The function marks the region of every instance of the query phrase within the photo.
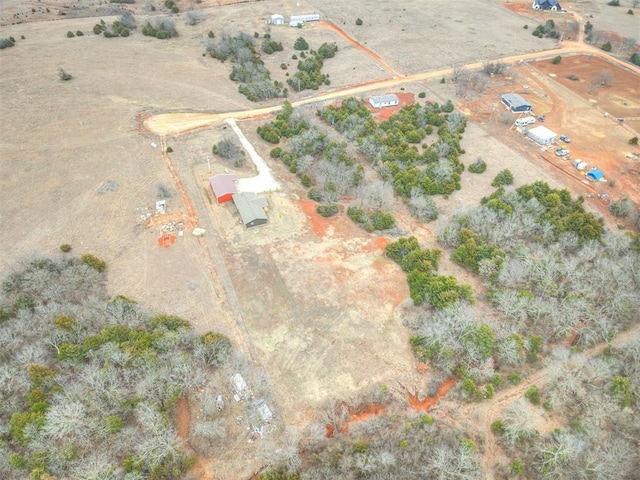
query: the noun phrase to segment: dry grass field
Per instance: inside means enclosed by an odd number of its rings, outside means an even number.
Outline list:
[[[231,66],[203,55],[207,33],[267,32],[263,21],[273,13],[319,12],[404,75],[552,48],[556,41],[535,39],[522,26],[529,21],[492,0],[477,8],[479,2],[380,2],[377,8],[364,1],[267,1],[242,3],[205,1],[197,5],[205,18],[195,26],[187,26],[183,14],[171,16],[180,32],[179,38],[161,41],[134,33],[128,38],[106,38],[92,34],[93,25],[111,11],[107,2],[26,2],[6,0],[0,4],[0,38],[15,37],[16,46],[0,51],[0,217],[2,224],[0,270],[7,272],[22,258],[38,253],[51,254],[63,243],[71,244],[75,253],[91,252],[108,262],[109,291],[133,298],[150,309],[189,318],[197,331],[216,330],[226,334],[264,372],[282,425],[299,429],[319,419],[330,402],[353,397],[383,384],[424,389],[429,375],[418,375],[401,317],[409,293],[402,271],[384,256],[384,247],[391,239],[363,232],[344,215],[331,219],[321,219],[304,199],[304,189],[282,164],[273,162],[272,168],[284,188],[269,196],[269,225],[255,231],[244,230],[231,206],[212,204],[207,184],[211,146],[226,134],[221,125],[166,139],[175,152],[169,156],[197,213],[198,224],[208,232],[199,240],[188,231],[168,249],[157,246],[161,217],[148,224],[140,216],[153,211],[161,189],[167,192],[170,218],[186,218],[186,207],[159,151],[159,139],[142,127],[141,116],[157,113],[239,111],[281,103],[277,100],[255,104],[248,101],[228,78]],[[494,189],[489,185],[500,169],[512,169],[518,186],[539,179],[582,195],[585,189],[521,148],[513,133],[478,112],[487,109],[505,84],[493,84],[486,97],[456,104],[472,118],[464,135],[465,164],[480,156],[489,164],[485,175],[463,174],[461,191],[437,202],[442,216],[434,225],[416,226],[400,204],[397,217],[400,227],[429,247],[437,247],[435,236],[451,214],[474,204]],[[285,81],[284,62],[295,68],[291,45],[300,35],[312,46],[335,41],[340,48],[335,58],[325,61],[332,83],[320,92],[391,77],[370,57],[330,29],[316,25],[303,28],[271,27],[271,36],[286,49],[264,60],[274,79]],[[259,449],[241,442],[239,455],[228,455],[215,466],[199,462],[199,478],[237,478],[261,466]],[[455,87],[432,80],[405,85],[406,92],[427,92],[427,97],[441,102],[454,97]],[[260,119],[238,123],[261,155],[268,160],[270,147],[254,133]],[[569,113],[557,119],[559,129],[570,125],[573,99],[560,92],[554,98],[568,105],[552,105]],[[161,4],[154,13],[142,2],[133,7],[140,26],[148,15],[167,14]],[[468,283],[477,282],[469,274],[444,259],[442,269]],[[74,76],[68,83],[58,79],[59,67]],[[228,167],[213,160],[210,171],[218,174]],[[312,97],[318,92],[304,91],[291,100]],[[84,31],[83,37],[66,38],[67,31]],[[640,105],[637,89],[628,98]],[[604,19],[610,9],[597,6]],[[249,166],[238,175],[253,175]]]

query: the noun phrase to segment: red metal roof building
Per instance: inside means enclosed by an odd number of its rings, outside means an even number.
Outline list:
[[[209,182],[216,199],[219,204],[229,201],[231,201],[234,194],[238,193],[236,185],[237,177],[233,174],[221,174],[210,177]]]

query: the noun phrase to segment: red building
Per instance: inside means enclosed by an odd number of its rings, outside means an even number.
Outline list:
[[[238,193],[236,185],[237,177],[233,174],[221,174],[210,177],[209,182],[218,204],[231,201],[234,194]]]

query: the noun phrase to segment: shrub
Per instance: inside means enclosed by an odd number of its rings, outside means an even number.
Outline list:
[[[634,13],[632,9],[629,9],[627,12],[628,15],[634,15]]]
[[[171,12],[174,14],[180,13],[178,12],[180,11],[178,7],[174,5],[171,9]]]
[[[620,6],[620,1],[618,0],[610,0],[607,4],[607,5],[612,6]]]
[[[63,244],[61,245],[60,246],[60,250],[65,253],[66,253],[70,252],[72,248],[71,245],[67,244]]]
[[[635,136],[631,138],[628,143],[632,145],[637,146],[639,142],[639,138],[636,136]]]
[[[81,262],[87,265],[95,270],[99,272],[103,272],[107,266],[106,262],[95,256],[92,254],[88,253],[84,254],[80,257]]]
[[[81,30],[77,30],[79,31],[76,31],[76,36],[84,36],[84,34]]]
[[[322,216],[326,218],[331,217],[335,215],[339,212],[339,209],[337,205],[333,204],[329,205],[319,205],[317,208],[317,213]]]
[[[522,378],[519,374],[513,373],[508,376],[508,380],[513,384],[515,385],[519,384],[522,380]]]
[[[611,52],[612,50],[612,45],[610,41],[609,41],[605,43],[600,47],[603,51],[607,52]]]
[[[318,189],[314,188],[310,188],[307,193],[307,197],[312,200],[318,202],[322,201],[322,195],[320,191]]]
[[[172,153],[173,151],[172,147],[170,146],[169,145],[166,149],[166,153]]]
[[[613,202],[609,205],[609,209],[614,216],[622,218],[623,217],[627,217],[633,210],[633,204],[627,199],[623,199],[617,202]]]
[[[494,179],[491,185],[494,187],[498,187],[508,185],[512,185],[514,181],[513,174],[507,168],[498,173]]]
[[[469,165],[468,170],[469,172],[478,174],[482,173],[486,170],[487,166],[486,162],[480,157],[478,157],[474,162]]]
[[[621,376],[615,376],[612,380],[610,388],[610,392],[617,400],[621,407],[630,407],[632,403],[633,398],[633,394],[629,378]]]
[[[441,84],[445,84],[446,82],[445,77],[442,77],[440,81]]]
[[[209,39],[210,38],[215,38],[215,36],[214,32],[210,30],[207,35]]]
[[[490,427],[492,432],[496,435],[500,435],[504,434],[505,428],[503,420],[495,420],[497,421],[492,422]]]
[[[303,37],[299,37],[294,43],[294,49],[299,51],[308,50],[309,46],[305,39]]]
[[[281,43],[277,42],[274,41],[269,38],[265,38],[263,42],[262,47],[263,52],[269,55],[275,53],[273,52],[282,51],[283,47]]]
[[[68,37],[66,38],[71,38],[75,37],[75,35],[73,31],[68,31],[66,35]]]
[[[324,59],[333,58],[338,49],[337,45],[335,43],[329,44],[325,42],[318,48],[318,52],[317,52],[320,57]]]
[[[356,25],[359,26],[363,25],[363,22],[361,18],[357,18],[355,22]]]
[[[541,336],[533,336],[528,339],[526,344],[527,352],[527,360],[530,362],[534,362],[538,360],[538,356],[542,353],[543,347],[543,340]]]
[[[420,97],[421,99],[426,97],[426,93],[424,92],[420,92],[418,95],[419,99]]]
[[[540,403],[540,395],[537,386],[533,385],[525,392],[524,397],[528,400],[533,404],[535,405],[539,405]]]
[[[525,472],[525,468],[523,463],[522,460],[518,459],[513,459],[509,464],[509,469],[512,476],[516,477],[523,476]]]
[[[102,32],[102,26],[99,24],[95,24],[93,28],[93,33],[96,35],[100,35]]]
[[[68,81],[72,79],[72,76],[65,71],[61,68],[60,68],[58,73],[59,77],[62,81]]]
[[[556,65],[561,63],[562,57],[559,55],[558,55],[554,57],[552,61],[553,64]]]

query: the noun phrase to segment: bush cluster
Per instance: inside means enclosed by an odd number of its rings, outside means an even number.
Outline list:
[[[437,310],[441,310],[461,301],[473,302],[473,294],[470,286],[459,285],[454,277],[437,275],[438,263],[442,253],[440,250],[421,249],[416,237],[405,237],[389,244],[385,250],[386,255],[400,265],[407,274],[411,297],[416,305],[425,303]]]
[[[178,36],[178,33],[173,22],[167,19],[163,20],[159,19],[156,19],[153,25],[149,20],[142,28],[142,34],[146,36],[154,37],[158,39],[169,39]]]
[[[390,213],[386,213],[380,210],[376,210],[368,214],[364,209],[352,206],[347,209],[347,213],[350,218],[361,226],[367,231],[370,232],[390,229],[395,225],[395,221],[393,217]]]
[[[282,83],[277,81],[271,81],[269,72],[255,50],[253,37],[245,33],[241,33],[235,36],[224,34],[215,42],[211,42],[207,48],[208,55],[221,61],[230,60],[233,64],[230,79],[241,84],[237,90],[251,101],[256,101],[287,96],[288,92]]]

